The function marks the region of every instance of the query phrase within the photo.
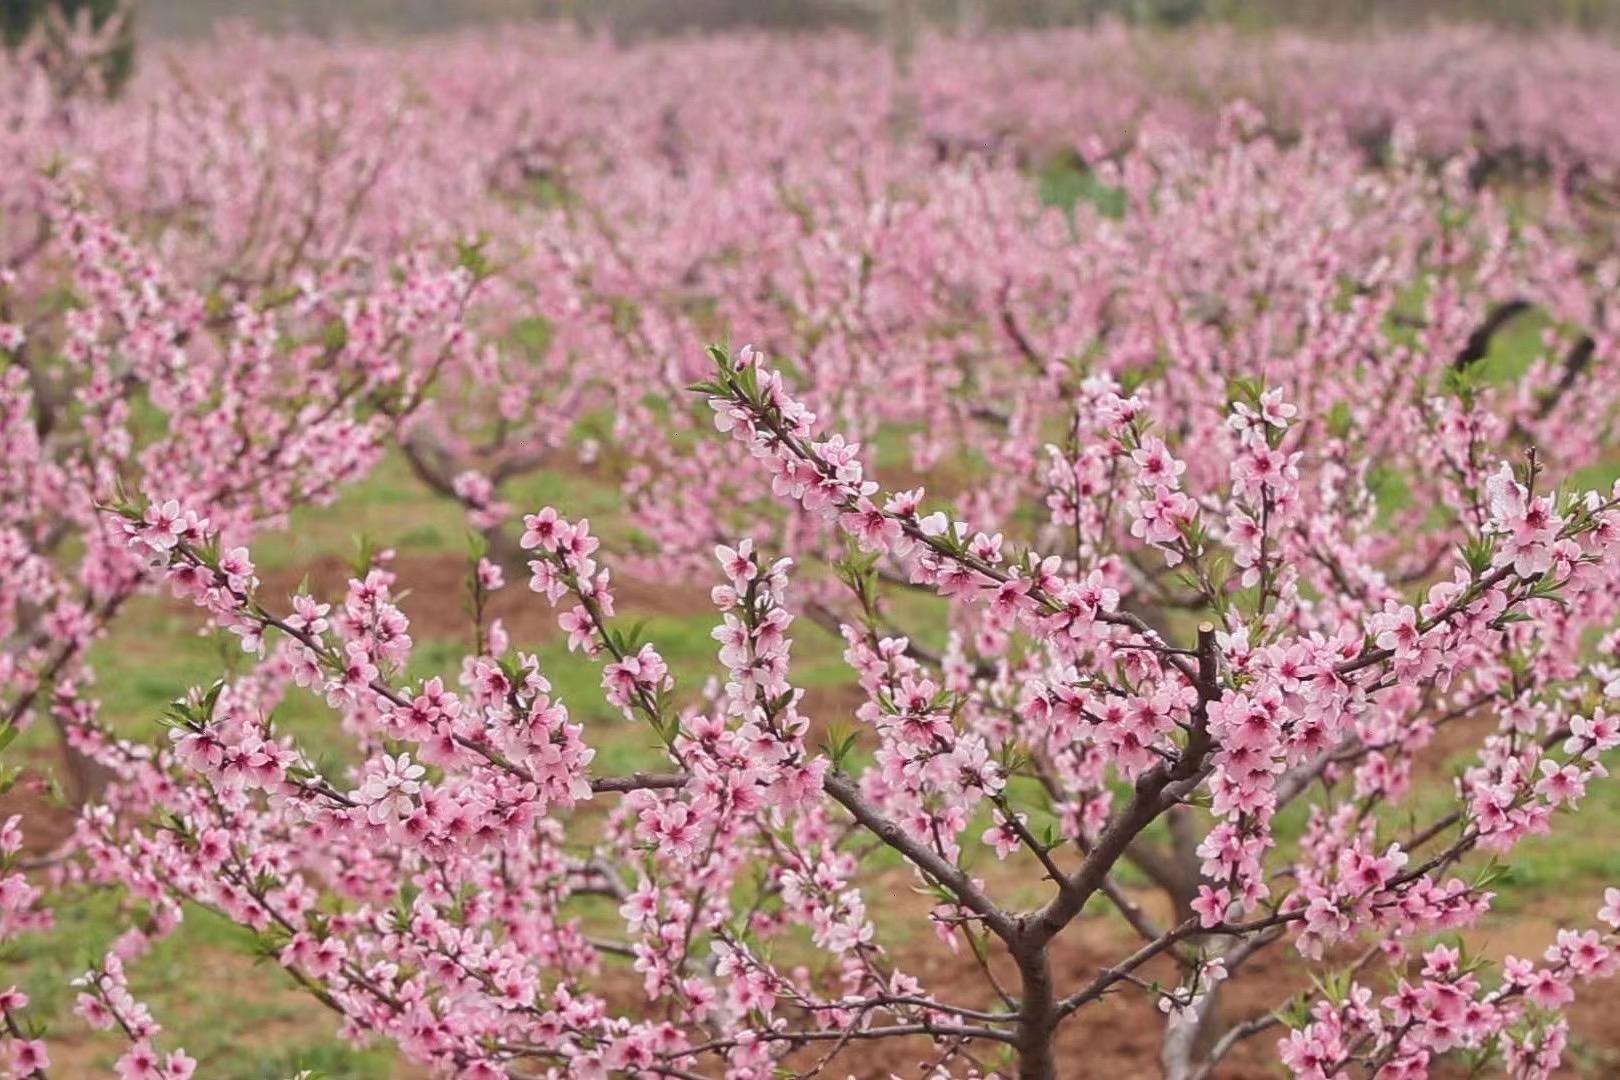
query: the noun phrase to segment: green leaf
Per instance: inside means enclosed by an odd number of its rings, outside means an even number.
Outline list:
[[[1331,434],[1338,438],[1344,438],[1349,434],[1353,426],[1353,420],[1348,403],[1344,401],[1338,401],[1329,412],[1327,419],[1328,428]]]
[[[832,762],[835,771],[843,771],[844,765],[858,740],[858,731],[840,723],[829,725],[827,736],[822,745],[823,750]]]

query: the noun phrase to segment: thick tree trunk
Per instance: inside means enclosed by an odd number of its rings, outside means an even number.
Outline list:
[[[60,719],[53,715],[52,719],[60,740],[64,766],[68,776],[70,788],[66,793],[71,800],[74,807],[81,807],[98,800],[112,778],[112,774],[105,766],[81,752],[70,744],[68,726]]]
[[[1047,944],[1017,943],[1012,952],[1021,977],[1021,1011],[1018,1045],[1020,1080],[1056,1080],[1057,1075],[1053,1039],[1057,1022],[1056,1003]]]

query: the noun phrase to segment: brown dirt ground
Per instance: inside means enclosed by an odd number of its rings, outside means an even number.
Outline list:
[[[49,772],[61,773],[62,769],[51,769],[55,753],[35,757],[24,767],[15,785],[0,797],[0,822],[14,814],[21,815],[20,827],[23,834],[22,857],[37,858],[55,850],[72,832],[75,810],[51,791],[47,776]]]
[[[411,621],[412,633],[417,640],[468,638],[472,629],[466,580],[468,570],[466,558],[451,553],[411,554],[398,555],[388,568],[397,575],[401,609]],[[556,612],[543,598],[528,591],[526,573],[508,569],[506,587],[491,596],[485,619],[501,619],[516,643],[541,644],[560,638]],[[619,613],[635,616],[680,615],[711,609],[708,586],[650,581],[615,574],[613,591]],[[340,600],[353,571],[346,559],[324,554],[303,567],[264,572],[259,596],[270,606],[282,605],[307,577],[311,594],[329,602]]]

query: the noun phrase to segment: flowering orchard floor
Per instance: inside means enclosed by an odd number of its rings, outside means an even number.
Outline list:
[[[254,956],[248,936],[216,916],[193,909],[180,932],[158,943],[132,980],[137,992],[159,1010],[169,1031],[198,1058],[204,1074],[242,1080],[280,1080],[299,1067],[315,1069],[334,1080],[426,1077],[385,1047],[355,1050],[332,1035],[330,1016]],[[402,603],[420,640],[414,663],[424,672],[441,670],[466,648],[464,526],[454,508],[417,487],[401,462],[392,460],[333,507],[297,513],[290,528],[261,541],[267,587],[288,593],[306,576],[317,594],[342,589],[358,530],[380,546],[396,548],[399,576],[415,589]],[[1524,843],[1511,902],[1491,917],[1485,937],[1489,956],[1537,951],[1560,926],[1581,924],[1589,895],[1620,875],[1620,859],[1605,823],[1620,818],[1620,791],[1603,784],[1579,812],[1589,824]],[[129,618],[94,654],[108,717],[130,731],[153,728],[164,704],[213,675],[221,653],[193,632],[200,622],[191,606],[163,597],[142,597]],[[65,982],[126,926],[104,896],[81,896],[57,908],[65,933],[15,943],[24,983],[63,1036],[52,1048],[65,1076],[104,1071],[125,1045],[110,1035],[92,1036],[69,1018]],[[553,613],[528,593],[498,593],[493,615],[505,619],[516,640],[537,644],[552,682],[596,729],[618,729],[601,743],[605,770],[622,773],[657,760],[644,731],[631,726],[599,700],[597,668],[564,651]],[[1142,996],[1120,994],[1064,1031],[1059,1047],[1091,1075],[1126,1078],[1157,1076],[1158,1021]],[[623,611],[641,619],[672,663],[706,663],[714,653],[706,588],[674,589],[628,578],[618,589]],[[951,953],[931,936],[906,936],[907,917],[926,909],[903,868],[889,866],[893,888],[873,887],[887,902],[875,913],[906,967],[966,1002],[983,987],[971,958]],[[1582,996],[1573,1012],[1574,1047],[1565,1074],[1606,1078],[1620,1070],[1620,1036],[1601,993]],[[824,718],[859,700],[833,638],[817,631],[798,640],[809,716]],[[43,850],[67,828],[67,814],[36,782],[54,767],[54,740],[32,732],[23,743],[33,779],[5,797],[6,809],[28,808],[29,846]],[[546,472],[529,479],[535,504],[559,497],[591,514],[609,540],[623,535],[616,487],[610,477]],[[1078,980],[1132,942],[1124,923],[1109,909],[1061,937],[1057,963]],[[1301,980],[1297,957],[1277,953],[1259,963],[1267,978],[1248,979],[1223,1007],[1238,1016],[1273,1005]],[[304,744],[341,760],[348,744],[311,700],[296,694],[279,718]],[[1424,757],[1424,783],[1439,790],[1482,733],[1477,723],[1446,729]],[[854,1050],[842,1063],[859,1077],[906,1070],[928,1047],[921,1041]],[[1226,1061],[1219,1075],[1230,1080],[1277,1075],[1267,1039],[1252,1040]],[[1519,334],[1491,359],[1499,376],[1512,375]],[[637,992],[637,978],[623,961],[614,983],[628,999]],[[995,882],[1013,871],[1012,865],[987,861],[974,868]],[[1144,887],[1137,895],[1150,909],[1162,895]]]

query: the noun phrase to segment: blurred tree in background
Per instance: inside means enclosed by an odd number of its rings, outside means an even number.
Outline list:
[[[796,30],[836,26],[880,33],[893,24],[896,6],[910,7],[919,22],[967,32],[995,28],[1036,28],[1117,19],[1133,23],[1171,27],[1209,20],[1228,22],[1243,29],[1263,30],[1293,26],[1335,32],[1377,27],[1403,27],[1434,21],[1483,21],[1515,28],[1570,26],[1586,30],[1620,31],[1620,0],[344,0],[256,0],[251,5],[235,0],[146,0],[141,4],[143,25],[156,35],[181,35],[205,32],[221,18],[247,18],[264,27],[326,33],[342,30],[430,31],[465,23],[535,17],[562,18],[622,37],[753,27]],[[110,4],[109,0],[0,0],[26,9],[54,2],[69,6]]]
[[[81,33],[89,37],[103,36],[107,39],[96,49],[95,64],[101,90],[114,94],[127,80],[133,70],[135,41],[131,5],[121,0],[0,0],[0,38],[8,49],[15,50],[37,35],[64,38]],[[53,43],[61,54],[73,53],[70,42],[59,40]]]
[[[1037,29],[1116,20],[1135,25],[1174,28],[1202,22],[1221,22],[1249,32],[1293,28],[1332,33],[1398,28],[1438,21],[1476,21],[1517,29],[1569,27],[1585,31],[1620,32],[1620,0],[1147,0],[343,0],[253,0],[0,0],[0,40],[11,50],[50,28],[104,30],[115,19],[110,41],[98,53],[94,72],[102,89],[115,93],[132,72],[135,52],[134,11],[139,10],[142,32],[158,38],[206,34],[224,21],[243,20],[264,29],[318,34],[440,31],[458,26],[531,18],[561,19],[620,39],[733,29],[809,30],[839,28],[879,34],[893,41],[902,58],[919,28],[929,26],[961,33],[1014,29]]]

